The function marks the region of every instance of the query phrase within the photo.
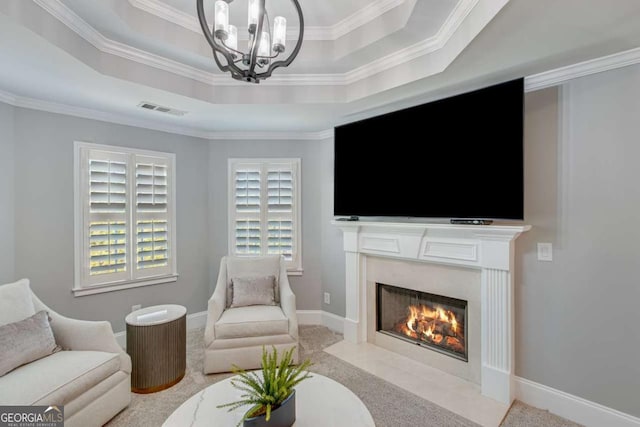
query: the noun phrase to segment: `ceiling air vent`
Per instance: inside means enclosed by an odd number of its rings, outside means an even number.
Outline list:
[[[159,112],[169,114],[176,116],[183,116],[188,113],[185,111],[174,109],[168,107],[162,106],[148,102],[141,102],[138,107],[145,109]]]

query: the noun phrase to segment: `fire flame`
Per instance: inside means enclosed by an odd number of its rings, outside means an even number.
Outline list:
[[[450,320],[451,325],[453,332],[457,334],[458,332],[458,324],[457,320],[455,316],[452,316]]]
[[[405,320],[397,326],[397,331],[409,337],[438,344],[447,345],[452,345],[456,347],[462,346],[463,338],[458,320],[453,312],[439,307],[432,308],[421,304],[419,305],[410,305],[408,308],[408,314]],[[448,326],[446,331],[441,330],[443,323]]]

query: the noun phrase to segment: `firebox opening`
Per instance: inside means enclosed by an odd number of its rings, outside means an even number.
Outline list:
[[[376,303],[377,331],[442,353],[464,361],[468,362],[467,345],[467,301],[383,284],[377,282]]]

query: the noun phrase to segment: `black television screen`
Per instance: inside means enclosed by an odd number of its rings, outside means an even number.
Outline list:
[[[346,125],[335,127],[334,212],[335,216],[378,216],[489,219],[523,219],[523,122],[524,80],[520,79]]]

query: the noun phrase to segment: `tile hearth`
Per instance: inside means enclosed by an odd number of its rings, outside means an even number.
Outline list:
[[[452,412],[483,426],[498,427],[511,406],[482,395],[478,386],[470,382],[369,343],[353,343],[346,341],[341,341],[324,349],[328,353],[367,372]]]

